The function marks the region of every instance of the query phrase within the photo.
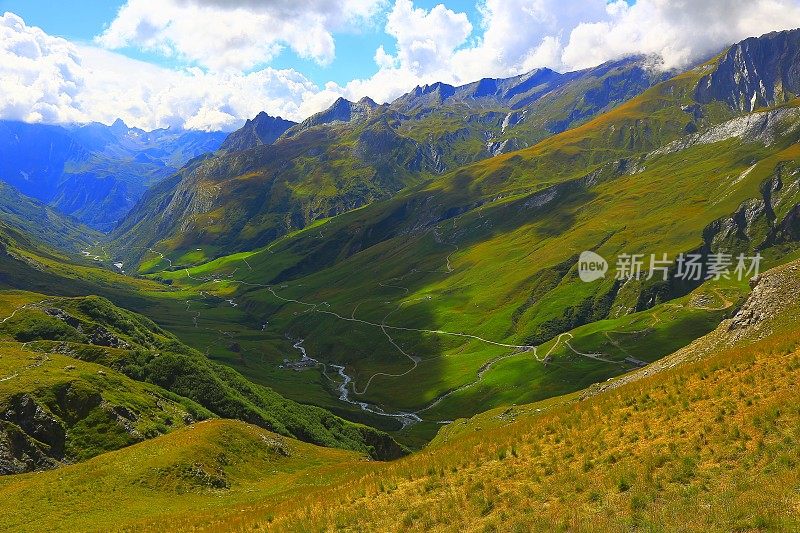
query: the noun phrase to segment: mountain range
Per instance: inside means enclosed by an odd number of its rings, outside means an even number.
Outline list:
[[[0,353],[0,472],[7,475],[0,490],[15,505],[0,521],[9,530],[63,529],[212,530],[598,530],[779,531],[797,529],[797,402],[800,236],[800,29],[749,38],[681,71],[663,71],[656,57],[633,56],[567,74],[543,68],[507,79],[484,79],[458,87],[440,83],[417,87],[390,103],[339,98],[329,108],[298,123],[261,113],[231,134],[135,130],[122,124],[66,127],[0,122]],[[621,258],[649,260],[670,257],[663,276],[619,275]],[[607,263],[607,274],[588,282],[579,272],[585,251]],[[696,277],[681,275],[678,259],[691,255],[703,264]],[[735,259],[757,261],[760,268],[734,276]],[[728,261],[724,276],[708,265]]]
[[[286,130],[271,144],[254,140],[248,145],[244,143],[257,121],[280,128],[286,123],[263,115],[230,136],[225,145],[236,143],[237,150],[218,154],[188,168],[148,193],[111,235],[121,248],[130,249],[132,256],[158,243],[162,249],[194,249],[200,244],[215,250],[214,255],[252,249],[319,220],[383,199],[463,165],[532,144],[575,125],[638,94],[669,74],[654,70],[651,58],[635,57],[564,75],[545,69],[508,79],[486,79],[457,88],[441,84],[419,87],[389,104],[379,105],[367,97],[355,103],[339,98],[331,107]]]

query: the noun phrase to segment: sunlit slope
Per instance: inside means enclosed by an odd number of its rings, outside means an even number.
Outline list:
[[[225,420],[211,420],[183,428],[168,435],[51,472],[0,478],[0,492],[5,500],[17,502],[0,517],[0,528],[17,531],[60,531],[175,530],[197,521],[214,522],[221,517],[235,516],[240,510],[265,499],[287,499],[317,485],[329,484],[366,464],[364,457],[356,453],[318,447],[283,437],[241,422]]]
[[[21,343],[44,341],[35,348],[44,353],[69,351],[91,361],[116,368],[134,379],[153,382],[179,395],[190,398],[222,417],[242,419],[286,435],[323,445],[356,449],[380,458],[395,457],[405,452],[387,434],[364,425],[351,423],[317,407],[304,405],[309,399],[288,400],[268,387],[250,382],[238,372],[208,360],[204,344],[193,350],[150,319],[169,326],[170,318],[180,314],[192,324],[188,306],[199,294],[193,290],[182,290],[149,280],[123,275],[111,264],[107,247],[101,243],[93,248],[92,257],[56,251],[32,237],[0,224],[0,288],[28,291],[34,294],[20,300],[19,292],[0,292],[0,307],[7,307],[8,314],[0,319],[0,334]],[[194,336],[231,349],[237,340],[227,338],[216,325],[212,330],[194,326]],[[149,319],[128,309],[146,314]]]
[[[170,393],[154,385],[138,382],[110,368],[77,360],[68,351],[44,353],[33,350],[25,344],[0,341],[0,441],[0,471],[7,474],[54,468],[85,459],[166,433],[189,423],[213,416],[208,410],[189,400]]]
[[[191,162],[174,178],[149,192],[112,234],[119,255],[127,261],[141,258],[150,247],[176,253],[175,259],[200,247],[205,251],[200,258],[215,257],[225,251],[233,251],[261,246],[289,231],[306,226],[316,220],[358,207],[378,199],[385,199],[408,185],[418,183],[434,172],[434,163],[415,141],[399,133],[391,126],[385,108],[369,110],[362,121],[326,123],[306,129],[289,139],[281,139],[271,145],[258,146],[244,151],[219,154]]]
[[[121,245],[120,257],[139,260],[148,247],[158,248],[183,265],[241,250],[250,250],[314,222],[395,195],[398,191],[467,164],[529,145],[587,120],[636,95],[671,74],[651,69],[647,58],[633,56],[585,70],[560,74],[545,68],[507,79],[485,79],[456,88],[442,83],[416,88],[388,105],[379,106],[367,97],[355,103],[339,98],[331,107],[290,128],[271,146],[246,145],[240,150],[219,153],[198,165],[190,164],[175,178],[146,196],[114,232],[114,240]],[[248,125],[233,136],[250,134]]]
[[[800,267],[796,262],[766,273],[739,314],[691,346],[625,378],[569,398],[525,406],[499,409],[443,430],[451,435],[438,441],[428,451],[406,459],[352,485],[350,494],[338,494],[343,506],[321,506],[329,492],[298,502],[298,511],[269,525],[274,529],[293,527],[328,529],[351,526],[374,531],[414,530],[511,530],[524,531],[559,528],[587,531],[651,528],[666,531],[792,530],[798,527],[798,425],[800,414],[795,384],[800,372],[797,290],[800,286]],[[254,512],[252,519],[267,526]]]

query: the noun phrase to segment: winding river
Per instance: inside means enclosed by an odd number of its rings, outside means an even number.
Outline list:
[[[364,411],[380,416],[388,417],[396,419],[401,422],[403,429],[423,420],[416,413],[399,411],[394,413],[386,411],[376,405],[361,401],[355,400],[350,397],[349,385],[354,379],[345,372],[345,366],[333,364],[327,364],[308,356],[306,349],[303,345],[305,339],[300,339],[293,344],[293,348],[297,349],[301,355],[300,363],[311,363],[315,366],[322,366],[324,375],[333,382],[326,372],[328,366],[334,369],[342,380],[336,386],[339,400],[354,405],[358,406]]]

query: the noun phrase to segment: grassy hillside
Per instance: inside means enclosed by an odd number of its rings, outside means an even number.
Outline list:
[[[152,383],[201,405],[218,416],[244,420],[279,433],[322,445],[354,449],[381,458],[395,458],[404,451],[386,435],[369,427],[347,422],[318,407],[306,406],[287,400],[268,388],[251,383],[235,371],[210,361],[202,354],[184,345],[175,337],[148,319],[117,307],[106,299],[92,296],[76,298],[47,297],[28,293],[9,292],[0,294],[0,299],[9,312],[0,325],[0,334],[24,344],[24,350],[15,353],[17,359],[28,353],[38,361],[45,361],[53,354],[66,354],[73,358],[100,364],[118,371],[135,380]],[[34,364],[32,373],[35,380],[42,371]],[[12,363],[25,366],[30,356]]]
[[[669,75],[649,69],[646,59],[637,57],[611,62],[594,68],[563,74],[544,69],[508,79],[486,79],[457,88],[440,84],[417,88],[389,105],[379,106],[367,98],[357,103],[340,99],[328,109],[291,128],[271,146],[261,146],[211,157],[200,165],[184,168],[179,178],[147,195],[112,234],[123,259],[138,261],[150,246],[170,254],[175,263],[184,265],[238,251],[251,250],[318,221],[392,196],[405,187],[413,186],[460,166],[530,145],[591,118],[636,95]]]
[[[559,528],[578,531],[637,529],[667,531],[788,531],[798,528],[798,427],[797,392],[794,385],[800,371],[797,333],[777,335],[744,349],[724,350],[700,362],[678,368],[620,387],[610,394],[590,397],[577,404],[540,408],[518,417],[514,408],[492,413],[495,427],[475,423],[461,438],[371,476],[364,476],[348,495],[339,494],[340,507],[323,505],[327,495],[317,495],[299,504],[312,512],[297,510],[271,528],[304,527],[312,530],[368,523],[371,530],[449,530],[455,527],[486,531],[503,530],[524,531]],[[254,513],[251,517],[267,527]]]
[[[106,367],[77,360],[67,348],[60,352],[42,353],[24,344],[0,341],[0,380],[0,469],[5,474],[52,468],[61,464],[79,461],[147,439],[211,416],[210,412],[193,402],[152,385],[138,382]]]
[[[0,181],[0,222],[12,229],[21,232],[54,248],[71,252],[78,252],[85,249],[101,239],[101,234],[81,224],[76,220],[60,214],[53,209],[31,198],[25,196],[8,184]]]
[[[311,127],[288,139],[280,139],[271,145],[258,146],[247,150],[221,154],[191,163],[181,170],[180,179],[147,195],[111,235],[125,261],[139,260],[150,247],[181,252],[174,258],[182,264],[196,260],[191,256],[183,258],[183,254],[201,248],[200,258],[215,257],[223,252],[250,249],[264,245],[290,231],[307,226],[314,221],[364,205],[378,199],[384,199],[411,184],[419,183],[434,170],[434,163],[415,141],[399,134],[388,122],[385,109],[380,109],[361,122],[338,122]]]
[[[426,450],[391,463],[366,463],[340,452],[305,447],[289,454],[266,452],[270,467],[260,466],[265,454],[252,450],[273,444],[273,437],[244,426],[227,427],[224,440],[216,433],[226,422],[208,422],[52,473],[8,477],[0,481],[0,493],[24,503],[3,516],[5,526],[25,529],[25,517],[36,516],[30,527],[58,516],[65,529],[193,530],[199,527],[219,530],[312,531],[343,530],[378,531],[449,531],[454,528],[479,531],[597,530],[716,531],[790,531],[798,528],[798,446],[800,413],[796,383],[800,375],[800,331],[798,327],[800,263],[795,262],[765,274],[740,311],[711,334],[655,364],[598,387],[577,394],[528,405],[505,407],[450,425]],[[80,494],[91,489],[94,501],[89,509]],[[322,454],[337,454],[333,468]]]
[[[195,400],[219,416],[243,419],[281,433],[319,444],[356,449],[380,458],[396,457],[406,451],[384,433],[367,426],[346,421],[323,409],[305,405],[309,399],[288,400],[268,387],[250,382],[239,373],[209,360],[201,340],[211,337],[210,343],[235,349],[236,339],[227,338],[219,326],[203,331],[205,336],[198,335],[198,349],[192,349],[150,320],[126,310],[133,309],[169,325],[169,318],[178,315],[190,318],[188,307],[197,292],[176,289],[162,283],[123,275],[111,263],[107,247],[101,243],[91,249],[90,256],[56,251],[30,236],[0,223],[0,301],[10,297],[8,320],[0,324],[0,332],[19,342],[44,341],[42,351],[60,350],[59,343],[67,342],[86,359],[116,368],[132,378],[157,383],[175,393]],[[34,293],[26,301],[16,304],[19,292],[4,294],[3,289],[22,290]],[[87,345],[107,347],[111,350],[83,349]]]
[[[147,527],[163,530],[166,523],[173,529],[201,517],[212,522],[218,513],[233,506],[245,507],[265,498],[276,500],[287,499],[317,485],[330,483],[343,477],[350,469],[359,470],[368,463],[357,453],[318,447],[274,434],[254,426],[235,421],[209,420],[178,430],[162,438],[152,440],[51,472],[0,478],[0,492],[6,500],[19,502],[0,518],[0,527],[5,530],[24,531],[116,531],[124,528],[140,530]],[[184,515],[187,508],[193,509],[191,516]]]

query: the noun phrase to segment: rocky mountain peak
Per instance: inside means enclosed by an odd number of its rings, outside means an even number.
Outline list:
[[[364,96],[356,103],[359,105],[367,107],[372,108],[378,107],[378,104],[372,99],[368,96]]]
[[[112,124],[110,127],[115,133],[127,131],[129,128],[125,122],[120,118],[117,118]]]
[[[380,106],[370,98],[365,96],[357,102],[353,102],[341,97],[337,98],[329,108],[313,115],[286,133],[289,137],[299,132],[312,127],[335,122],[349,122],[358,121],[364,119],[375,109]]]
[[[230,152],[248,149],[256,146],[272,144],[276,140],[288,129],[297,123],[278,117],[273,117],[261,110],[253,119],[248,119],[243,127],[229,135],[219,149]]]
[[[729,48],[718,62],[714,71],[702,78],[696,90],[696,99],[702,103],[708,103],[714,100],[722,101],[739,111],[749,112],[757,108],[770,106],[787,101],[800,93],[800,29],[777,32],[773,32],[757,38],[749,38]]]

